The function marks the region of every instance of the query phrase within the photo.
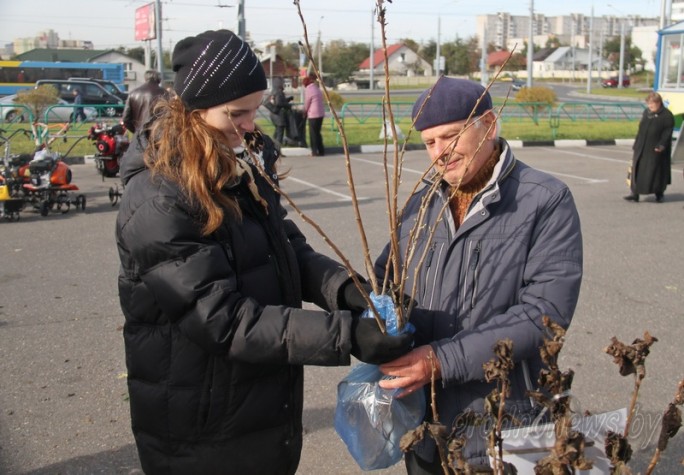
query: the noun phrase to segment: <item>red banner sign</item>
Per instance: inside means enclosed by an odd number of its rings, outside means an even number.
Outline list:
[[[154,3],[150,3],[135,9],[135,41],[141,41],[156,39],[155,16],[155,8]]]

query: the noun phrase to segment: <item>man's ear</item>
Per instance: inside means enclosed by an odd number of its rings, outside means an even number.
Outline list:
[[[480,117],[486,130],[488,130],[487,139],[492,140],[496,138],[497,132],[496,116],[491,109],[485,113]]]

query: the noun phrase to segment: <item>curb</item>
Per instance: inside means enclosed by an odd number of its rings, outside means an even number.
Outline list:
[[[512,148],[547,147],[557,147],[608,146],[613,145],[632,146],[635,139],[610,139],[608,140],[565,140],[533,141],[507,140]],[[368,144],[366,145],[357,145],[349,147],[349,154],[382,153],[385,149],[383,144]],[[310,149],[301,147],[283,147],[281,150],[283,157],[293,157],[310,156],[311,152]],[[78,165],[86,163],[86,157],[82,156],[70,156],[62,158],[64,162],[70,165]],[[344,154],[344,147],[326,147],[326,151],[328,155]],[[405,149],[408,151],[415,150],[425,150],[425,146],[421,144],[407,144]],[[388,144],[387,151],[392,150],[392,144]]]
[[[537,141],[506,140],[512,148],[545,147],[570,147],[613,146],[617,145],[628,146],[632,146],[635,139],[608,139],[606,140],[559,140]],[[349,146],[349,154],[382,153],[385,149],[384,145],[380,144],[366,144],[368,145]],[[298,147],[283,147],[281,150],[283,157],[294,156],[309,156],[311,152],[308,148]],[[344,153],[343,147],[326,147],[326,153],[331,155]],[[425,150],[425,146],[421,144],[407,144],[406,150]],[[388,143],[388,150],[392,150],[392,145]]]

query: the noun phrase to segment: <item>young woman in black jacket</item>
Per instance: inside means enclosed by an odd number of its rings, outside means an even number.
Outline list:
[[[121,264],[119,279],[120,302],[125,318],[124,334],[132,426],[143,470],[149,474],[292,474],[297,470],[302,442],[303,365],[349,365],[351,355],[374,364],[393,359],[410,349],[411,336],[383,336],[373,319],[360,319],[344,308],[360,296],[341,264],[313,250],[295,224],[287,218],[279,196],[257,169],[261,168],[276,182],[278,153],[271,140],[254,128],[254,119],[267,85],[263,68],[251,49],[230,31],[209,31],[180,41],[173,52],[175,97],[157,103],[157,119],[123,159],[122,175],[126,188],[117,219],[116,235]],[[313,302],[324,310],[302,310],[302,301]]]

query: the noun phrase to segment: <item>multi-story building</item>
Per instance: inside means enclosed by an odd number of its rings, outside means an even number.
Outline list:
[[[544,47],[548,38],[555,37],[563,44],[578,47],[587,47],[592,20],[590,16],[580,13],[576,13],[569,15],[548,17],[540,13],[536,13],[533,17],[533,42],[540,47]],[[509,49],[512,43],[520,44],[529,37],[530,17],[501,12],[494,14],[476,16],[476,33],[480,40],[485,39],[485,44],[492,44],[499,49]],[[595,38],[603,37],[604,39],[621,36],[623,24],[628,35],[633,27],[656,26],[660,23],[658,18],[645,18],[638,16],[621,17],[605,15],[593,18],[593,30]],[[682,7],[684,14],[684,0],[678,0]],[[675,7],[673,2],[673,13]]]
[[[674,22],[684,21],[684,0],[671,0],[671,6],[670,19]]]
[[[90,50],[94,49],[92,41],[80,40],[60,40],[58,33],[53,30],[48,30],[39,33],[33,37],[15,38],[12,42],[5,46],[5,50],[2,56],[4,59],[36,49],[79,49]]]

